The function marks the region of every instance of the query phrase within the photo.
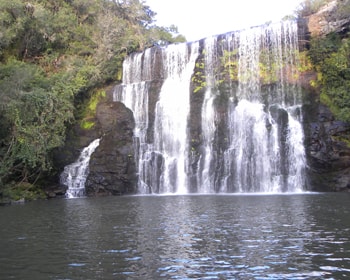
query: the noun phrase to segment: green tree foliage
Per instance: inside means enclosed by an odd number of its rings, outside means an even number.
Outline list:
[[[155,13],[139,0],[3,0],[0,3],[0,197],[3,186],[11,181],[33,183],[44,175],[50,174],[53,170],[51,158],[52,151],[64,144],[67,125],[75,121],[76,107],[90,96],[90,92],[104,84],[119,79],[123,60],[127,54],[158,44],[162,45],[175,42],[182,42],[186,39],[178,34],[175,25],[168,28],[153,25]]]
[[[180,34],[178,34],[178,30],[176,26],[172,25],[168,27],[154,27],[151,31],[150,37],[154,45],[166,45],[172,43],[176,43],[183,42],[186,40],[184,36]]]
[[[315,37],[311,39],[310,46],[308,53],[309,58],[313,66],[317,73],[317,80],[312,82],[312,86],[319,86],[321,93],[321,101],[329,107],[337,119],[350,122],[350,60],[350,32],[341,34],[333,32],[323,37]],[[350,11],[350,0],[338,0],[332,12],[326,15],[329,21],[340,21],[348,18]],[[299,16],[308,16],[313,13],[317,12],[332,0],[305,0],[297,12]]]
[[[318,82],[321,87],[321,101],[328,105],[337,118],[344,121],[350,122],[350,96],[349,92],[350,86],[350,39],[348,38],[340,39],[339,35],[331,34],[324,38],[313,39],[311,45],[310,56],[319,74]]]
[[[6,64],[0,66],[0,99],[2,105],[0,111],[3,121],[1,129],[2,135],[0,150],[1,165],[0,168],[0,180],[6,183],[6,179],[14,177],[24,181],[35,181],[42,172],[48,172],[52,168],[51,164],[50,153],[53,149],[62,145],[65,138],[65,125],[73,119],[72,96],[69,86],[59,85],[59,81],[64,77],[56,78],[58,77],[47,78],[41,68],[35,65],[22,62],[15,60],[11,60]]]

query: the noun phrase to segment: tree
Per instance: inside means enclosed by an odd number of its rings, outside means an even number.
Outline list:
[[[2,105],[4,101],[7,105],[2,107],[1,113],[3,120],[6,120],[6,127],[2,128],[3,144],[0,150],[1,165],[0,170],[0,181],[4,182],[7,178],[15,176],[17,179],[30,182],[34,182],[42,172],[47,172],[52,168],[51,163],[50,154],[53,149],[61,146],[64,142],[67,123],[72,120],[73,116],[72,97],[68,92],[61,91],[62,87],[55,86],[44,74],[39,67],[14,60],[12,60],[0,68],[2,74],[0,88]]]
[[[1,0],[0,5],[0,194],[3,186],[12,182],[27,182],[33,185],[38,179],[54,174],[55,168],[52,162],[52,155],[55,150],[63,145],[65,141],[67,126],[76,121],[74,116],[79,116],[79,108],[95,89],[119,79],[118,75],[121,71],[123,61],[126,55],[153,45],[184,41],[184,37],[178,34],[176,27],[159,27],[153,24],[155,13],[140,0],[18,0]]]

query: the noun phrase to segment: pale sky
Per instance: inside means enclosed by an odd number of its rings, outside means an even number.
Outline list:
[[[160,26],[169,26],[173,24],[177,26],[180,33],[184,35],[188,41],[195,41],[210,36],[238,30],[263,24],[270,21],[275,22],[281,20],[284,16],[293,14],[298,5],[304,0],[145,0],[145,3],[150,6],[151,10],[157,13],[156,20],[156,24]]]

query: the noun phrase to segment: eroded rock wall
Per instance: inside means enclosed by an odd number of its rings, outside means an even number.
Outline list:
[[[307,160],[307,182],[310,190],[315,191],[350,191],[350,143],[349,139],[350,133],[350,124],[335,119],[329,108],[320,102],[320,98],[318,90],[310,86],[310,80],[314,78],[314,74],[308,73],[302,77],[301,81],[305,92],[305,102],[303,108],[303,122],[305,141],[304,141]]]
[[[349,27],[350,15],[343,14],[342,12],[337,12],[340,6],[337,0],[333,0],[328,3],[324,6],[317,12],[306,17],[307,21],[308,29],[312,37],[313,36],[324,36],[332,32],[343,33],[349,31]],[[350,1],[344,0],[348,2]]]
[[[308,71],[303,73],[300,80],[304,92],[305,100],[303,108],[303,120],[305,139],[305,148],[307,159],[307,182],[310,190],[317,191],[350,191],[350,124],[335,119],[329,108],[320,102],[320,88],[311,87],[310,82],[317,79],[317,72]],[[331,1],[316,13],[302,19],[299,22],[300,46],[301,50],[308,50],[308,43],[310,39],[325,36],[333,32],[339,34],[343,37],[346,37],[350,29],[350,16],[337,12],[338,6],[336,1]]]
[[[99,147],[95,151],[90,159],[89,174],[86,183],[86,192],[88,196],[103,195],[118,195],[136,192],[136,185],[137,181],[133,142],[133,130],[135,125],[132,112],[123,104],[119,102],[103,102],[98,105],[96,115],[97,120],[101,127],[101,139]]]

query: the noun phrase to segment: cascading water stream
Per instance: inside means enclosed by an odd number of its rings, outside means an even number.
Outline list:
[[[138,190],[145,190],[141,193],[147,193],[147,164],[146,164],[149,160],[150,155],[149,150],[152,150],[152,145],[146,142],[148,125],[148,90],[149,84],[146,82],[142,82],[136,83],[129,84],[124,87],[117,87],[114,94],[114,100],[122,100],[125,105],[133,110],[134,114],[135,123],[134,136],[134,147],[135,159],[137,163],[139,174]]]
[[[214,173],[212,169],[211,163],[213,159],[213,142],[215,131],[215,111],[213,103],[216,97],[216,94],[214,90],[216,82],[214,72],[217,56],[216,49],[217,41],[217,37],[210,37],[204,40],[204,53],[205,77],[206,89],[201,114],[201,125],[203,144],[203,150],[204,152],[199,164],[203,166],[202,172],[198,172],[198,192],[203,193],[213,193],[214,179],[212,175]]]
[[[151,59],[152,51],[148,50],[144,53],[135,55],[124,62],[124,72],[123,85],[116,87],[113,100],[122,102],[134,112],[136,126],[134,134],[136,138],[135,153],[137,153],[139,178],[138,189],[140,193],[187,193],[187,178],[186,173],[188,153],[187,123],[189,112],[190,81],[195,62],[198,55],[198,43],[190,46],[185,44],[173,45],[161,50],[162,62],[162,71],[164,79],[155,108],[153,143],[147,139],[148,119],[148,91],[149,83],[155,76],[146,76],[140,72],[152,73],[155,59]],[[133,69],[134,76],[130,76],[131,70]]]
[[[300,90],[296,82],[291,79],[296,76],[297,68],[296,61],[297,39],[295,26],[287,22],[276,25],[272,25],[268,28],[260,27],[240,33],[240,43],[238,79],[239,83],[237,95],[239,104],[230,107],[230,149],[234,151],[234,156],[227,160],[232,167],[234,190],[240,192],[262,192],[301,191],[303,186],[305,161],[303,145],[303,132],[300,122],[296,120],[296,113],[301,104]],[[276,85],[265,97],[262,89],[263,83],[272,83]],[[269,36],[263,36],[266,32]]]
[[[135,120],[134,141],[135,160],[136,158],[139,173],[138,190],[141,193],[149,193],[149,185],[155,180],[152,180],[152,169],[148,163],[151,162],[153,146],[152,144],[147,143],[147,130],[149,125],[148,94],[149,83],[152,79],[152,58],[153,55],[151,49],[147,49],[144,53],[137,53],[132,56],[130,56],[123,62],[123,84],[115,88],[113,99],[116,101],[120,101],[133,111]]]
[[[92,154],[99,145],[100,139],[96,139],[83,149],[77,161],[69,165],[65,166],[64,170],[60,176],[60,180],[61,184],[68,187],[66,194],[66,198],[76,198],[85,196],[85,184],[87,177],[89,173],[89,164],[90,158]]]
[[[281,23],[258,27],[209,38],[194,43],[173,45],[165,48],[151,48],[142,53],[132,55],[125,60],[123,84],[116,87],[114,100],[122,102],[133,111],[136,124],[135,133],[135,152],[138,163],[138,193],[181,193],[196,192],[200,193],[233,192],[297,192],[302,191],[305,179],[305,153],[303,143],[303,137],[301,105],[301,92],[298,82],[297,60],[298,44],[296,23],[287,21]],[[204,76],[201,86],[205,89],[197,92],[194,84],[202,72]],[[190,104],[190,100],[196,100],[202,104]],[[203,94],[202,98],[192,98],[197,94]]]
[[[155,116],[154,150],[162,155],[164,161],[163,166],[163,172],[160,178],[159,193],[188,193],[187,178],[186,172],[188,155],[188,149],[187,124],[190,107],[190,83],[196,59],[198,55],[198,46],[194,43],[189,50],[189,45],[183,44],[170,46],[166,49],[165,54],[164,61],[166,77],[161,89],[159,99],[156,105]]]

